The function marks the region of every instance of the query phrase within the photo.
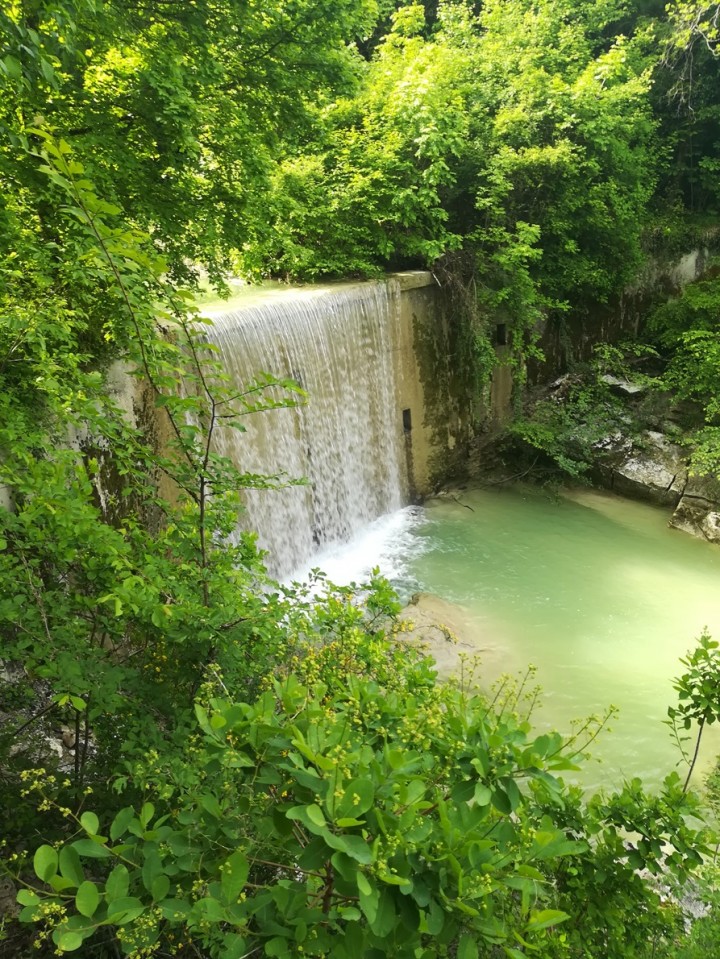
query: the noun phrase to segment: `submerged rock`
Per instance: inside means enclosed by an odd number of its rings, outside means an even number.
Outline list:
[[[416,593],[397,618],[403,624],[400,635],[409,641],[419,645],[435,660],[438,673],[441,677],[459,675],[463,659],[481,656],[483,663],[496,659],[502,663],[502,650],[487,638],[479,635],[477,627],[462,607],[430,593]]]

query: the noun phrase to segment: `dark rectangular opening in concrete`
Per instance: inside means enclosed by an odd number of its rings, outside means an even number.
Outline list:
[[[402,411],[403,424],[403,428],[405,433],[410,433],[412,429],[412,423],[411,410],[408,408]]]
[[[500,323],[495,325],[495,345],[505,346],[508,342],[508,335],[507,324],[503,323]]]

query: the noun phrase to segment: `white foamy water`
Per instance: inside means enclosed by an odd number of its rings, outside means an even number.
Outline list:
[[[396,408],[395,389],[393,301],[385,283],[364,283],[347,286],[291,291],[214,316],[208,337],[220,350],[220,360],[239,393],[261,372],[297,381],[307,392],[307,402],[295,407],[274,409],[244,418],[245,433],[227,429],[218,436],[217,447],[244,472],[306,480],[305,485],[288,487],[279,491],[243,490],[246,513],[239,519],[244,528],[258,531],[259,545],[266,550],[270,573],[281,578],[340,541],[348,541],[380,516],[399,509],[406,500],[402,411]]]
[[[414,581],[409,566],[423,548],[423,542],[416,534],[426,521],[425,512],[421,507],[411,506],[382,516],[365,527],[348,542],[334,544],[314,555],[312,559],[294,571],[289,580],[303,582],[309,578],[311,570],[318,569],[325,573],[330,582],[339,585],[367,581],[373,569],[379,568],[381,574],[391,581],[405,596],[414,590]]]

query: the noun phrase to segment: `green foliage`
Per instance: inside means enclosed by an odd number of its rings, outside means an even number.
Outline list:
[[[628,380],[652,388],[657,386],[656,380],[640,372],[635,365],[638,361],[656,355],[652,348],[636,343],[627,343],[617,347],[601,343],[595,348],[593,361],[586,367],[565,375],[550,389],[550,395],[528,405],[528,412],[514,420],[508,430],[508,441],[516,446],[525,459],[532,455],[535,460],[550,461],[553,469],[574,479],[581,479],[597,461],[600,454],[609,441],[618,436],[626,436],[640,430],[639,422],[634,422],[628,406],[612,388],[614,380]]]
[[[670,6],[669,12],[676,26],[675,43],[679,46],[686,46],[699,39],[712,49],[718,38],[718,20],[720,16],[720,6],[716,3],[707,3],[700,0],[676,0]]]
[[[242,392],[232,391],[203,343],[202,330],[187,312],[187,296],[165,279],[166,260],[155,252],[149,236],[124,221],[119,208],[100,199],[66,143],[39,129],[32,131],[33,145],[62,216],[63,241],[76,259],[49,265],[40,242],[27,231],[20,254],[31,253],[22,272],[9,255],[3,294],[8,308],[0,334],[3,360],[0,370],[0,485],[11,493],[13,507],[0,509],[0,629],[4,659],[21,664],[40,699],[3,730],[0,743],[6,774],[1,787],[11,806],[19,772],[42,747],[44,724],[74,728],[75,754],[68,789],[77,797],[89,783],[102,782],[126,751],[181,740],[192,718],[193,698],[209,663],[217,663],[236,682],[252,688],[286,642],[281,623],[286,600],[260,591],[267,578],[251,536],[228,541],[234,529],[238,490],[248,487],[272,488],[279,479],[246,475],[213,451],[220,429],[240,428],[245,414],[301,401],[297,386],[261,377]],[[161,452],[151,430],[144,436],[111,397],[94,362],[118,352],[135,365],[153,421],[169,433]],[[93,329],[99,310],[107,311],[101,329]],[[87,348],[100,341],[105,344],[92,359]],[[57,290],[71,290],[73,309]],[[172,337],[161,335],[165,323],[173,323]],[[40,274],[33,289],[27,270]],[[161,476],[168,496],[160,495]]]
[[[11,134],[0,152],[3,193],[11,193],[10,184],[39,188],[36,172],[17,152],[17,138],[42,118],[57,136],[69,141],[103,196],[121,205],[131,220],[153,235],[176,276],[186,276],[190,265],[204,264],[218,283],[230,250],[246,241],[244,210],[249,200],[265,190],[278,153],[278,133],[288,143],[307,137],[316,103],[336,90],[349,91],[360,62],[348,42],[372,29],[376,12],[374,0],[295,0],[258,5],[209,0],[191,4],[129,4],[121,0],[42,0],[30,6],[10,1],[0,12],[0,124]],[[49,240],[54,239],[52,216],[42,223]]]
[[[713,275],[714,269],[708,278],[688,284],[679,296],[658,307],[650,317],[649,330],[659,343],[666,357],[667,365],[663,378],[663,384],[679,398],[691,401],[697,408],[695,432],[688,435],[688,440],[692,445],[691,466],[694,472],[704,475],[717,475],[720,471],[720,440],[718,436],[720,375],[720,353],[717,342],[718,320],[720,313],[720,282]]]
[[[616,794],[586,799],[562,781],[599,729],[590,720],[584,738],[533,733],[512,691],[490,703],[474,690],[436,682],[429,663],[397,640],[392,623],[398,600],[380,577],[354,588],[280,587],[269,580],[252,536],[235,537],[238,490],[281,486],[287,478],[247,475],[216,453],[218,434],[257,412],[304,401],[298,386],[260,375],[238,394],[215,363],[181,281],[204,266],[217,287],[231,258],[252,274],[338,275],[458,257],[478,322],[473,347],[489,366],[484,315],[510,324],[516,349],[532,350],[539,321],[573,301],[607,298],[636,268],[643,209],[655,180],[647,34],[613,40],[613,26],[626,13],[617,3],[411,4],[318,0],[264,3],[127,4],[121,0],[6,2],[0,11],[0,182],[0,486],[10,499],[0,510],[0,632],[3,660],[23,667],[23,682],[2,684],[2,709],[16,716],[0,735],[0,802],[14,813],[8,824],[7,866],[19,887],[20,923],[35,931],[38,951],[139,957],[190,950],[210,956],[461,957],[640,956],[649,938],[670,934],[671,918],[638,869],[684,881],[706,848],[692,799],[672,776],[654,798],[633,781]],[[135,415],[114,399],[105,374],[115,359],[136,371]],[[591,416],[604,401],[598,383],[579,389],[575,422],[592,434]],[[74,756],[50,765],[45,736],[60,729],[74,737]],[[366,64],[349,41],[358,37],[376,52]],[[383,40],[372,30],[377,13],[393,24]]]
[[[666,900],[660,904],[661,884],[665,886],[664,894],[682,896],[686,880],[708,851],[705,843],[684,818],[682,791],[677,774],[672,773],[665,781],[659,795],[646,794],[636,778],[611,796],[594,796],[584,809],[577,794],[571,794],[564,814],[567,827],[572,830],[585,829],[590,840],[589,851],[583,855],[566,859],[559,865],[556,875],[559,908],[566,908],[575,897],[584,904],[580,911],[580,921],[566,927],[571,955],[593,957],[600,955],[613,959],[637,959],[655,956],[660,945],[677,937],[681,928],[681,914]],[[666,861],[665,853],[674,847],[676,834],[681,852],[678,858]],[[658,878],[658,885],[647,879],[648,872]],[[627,908],[632,901],[638,905],[634,912]],[[648,900],[648,886],[655,889]]]
[[[674,738],[689,766],[684,788],[688,787],[697,759],[702,736],[705,726],[714,724],[720,717],[720,701],[717,696],[720,683],[720,646],[705,629],[698,640],[698,645],[680,661],[687,669],[673,684],[678,694],[678,706],[668,708],[669,724]],[[691,729],[695,723],[698,728],[692,759],[686,752],[684,745],[688,738],[682,732]]]
[[[716,954],[720,943],[720,921],[717,910],[718,903],[717,894],[717,877],[715,877],[713,887],[708,896],[709,900],[709,910],[706,914],[694,919],[687,934],[678,934],[673,942],[658,950],[657,955],[658,959],[704,959],[708,956]]]
[[[340,101],[325,111],[322,147],[300,157],[291,154],[276,176],[270,204],[259,203],[252,217],[256,229],[241,258],[241,269],[256,274],[266,272],[305,277],[374,273],[387,261],[414,258],[430,263],[460,242],[446,227],[448,216],[442,201],[443,192],[456,182],[451,161],[461,152],[467,132],[466,106],[462,96],[465,71],[460,53],[446,46],[425,42],[411,31],[407,15],[395,19],[395,31],[387,37],[368,70],[365,86],[355,101]],[[405,8],[416,18],[421,16],[421,7]]]
[[[658,953],[661,959],[702,959],[716,952],[720,941],[720,916],[719,879],[716,853],[717,846],[712,860],[707,860],[697,872],[690,890],[693,900],[693,920],[687,935],[678,934]],[[717,761],[706,777],[704,798],[706,806],[711,810],[715,826],[717,826],[720,803],[720,770]]]
[[[461,248],[474,258],[475,295],[482,311],[512,326],[515,352],[531,354],[539,324],[548,312],[607,299],[632,277],[642,259],[640,244],[644,213],[656,179],[654,123],[648,98],[653,51],[649,35],[641,30],[632,38],[606,39],[623,11],[618,4],[532,4],[522,0],[484,4],[479,12],[459,1],[440,4],[434,29],[423,28],[423,7],[414,4],[396,12],[390,32],[377,47],[355,99],[337,101],[322,111],[319,139],[304,151],[291,150],[274,177],[270,201],[260,194],[251,214],[252,237],[239,253],[239,268],[254,276],[276,273],[286,276],[369,274],[384,266],[429,265]]]
[[[573,767],[582,744],[551,733],[533,737],[527,722],[510,711],[518,696],[492,709],[483,697],[450,684],[436,685],[424,661],[405,648],[402,653],[377,631],[358,630],[357,626],[300,651],[297,669],[273,681],[255,703],[237,702],[206,688],[196,708],[199,730],[191,734],[181,755],[148,757],[131,765],[132,780],[144,793],[143,805],[125,807],[104,824],[94,814],[65,812],[77,835],[60,848],[39,846],[33,860],[34,877],[19,894],[22,921],[41,923],[41,939],[49,936],[61,951],[73,952],[95,936],[115,929],[123,954],[134,956],[190,940],[208,956],[242,955],[258,948],[266,955],[407,956],[479,955],[501,945],[510,957],[523,954],[518,945],[546,958],[592,949],[611,933],[609,957],[636,955],[644,937],[668,928],[658,898],[636,874],[639,866],[683,878],[700,858],[703,838],[684,821],[691,809],[672,775],[658,797],[647,797],[635,781],[617,795],[584,803],[578,790],[568,792],[556,773]],[[25,774],[28,791],[49,802],[41,770]],[[625,836],[637,836],[629,856]]]

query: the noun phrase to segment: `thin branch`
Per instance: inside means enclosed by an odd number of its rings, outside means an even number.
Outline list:
[[[15,738],[28,727],[56,708],[57,703],[53,702],[38,713],[33,716],[10,733],[11,737]]]
[[[86,219],[87,223],[96,239],[112,271],[119,288],[129,316],[134,329],[144,371],[150,385],[157,396],[164,395],[156,383],[152,372],[140,326],[124,280],[104,239],[95,222],[93,215],[85,203],[82,195],[69,172],[65,163],[66,171],[76,199]],[[173,414],[170,409],[166,407],[168,418],[179,442],[181,450],[192,467],[196,466],[182,440],[182,434]]]
[[[693,756],[682,791],[683,795],[687,792],[688,787],[698,758],[701,740],[705,724],[704,718],[699,721],[699,729]]]

